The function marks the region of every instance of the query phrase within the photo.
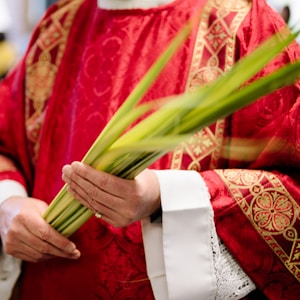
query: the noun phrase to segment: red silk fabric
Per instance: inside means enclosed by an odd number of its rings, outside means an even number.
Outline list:
[[[50,9],[35,31],[25,58],[0,87],[0,150],[2,154],[8,154],[20,171],[16,172],[12,166],[1,171],[0,178],[11,178],[26,184],[31,196],[50,202],[64,184],[60,179],[62,165],[82,158],[110,118],[168,43],[189,17],[205,5],[213,14],[206,21],[211,31],[204,37],[205,45],[203,55],[207,61],[216,55],[219,59],[219,76],[229,65],[227,56],[237,59],[250,53],[264,38],[283,26],[282,20],[269,9],[262,0],[254,1],[251,11],[239,16],[239,12],[248,5],[246,1],[229,1],[223,10],[219,9],[216,1],[193,0],[183,1],[176,0],[172,3],[155,9],[123,11],[111,11],[98,9],[94,0],[60,1]],[[297,264],[285,264],[285,256],[273,250],[268,240],[279,238],[275,250],[288,244],[284,238],[288,229],[298,228],[299,176],[295,171],[292,177],[287,176],[285,171],[289,168],[300,168],[299,148],[293,146],[300,145],[298,116],[299,112],[298,86],[283,89],[263,99],[198,135],[208,141],[222,141],[215,146],[223,151],[218,152],[207,147],[200,148],[207,153],[198,156],[196,144],[191,142],[155,163],[152,168],[165,168],[195,169],[202,173],[210,189],[218,233],[244,269],[269,299],[296,299],[300,293],[297,277]],[[77,262],[57,259],[37,264],[24,264],[22,287],[22,299],[65,299],[131,299],[153,299],[150,283],[147,278],[140,222],[122,229],[112,228],[93,217],[77,232],[71,237],[83,254]],[[195,48],[197,27],[191,37],[174,58],[145,97],[144,101],[183,92],[189,84],[190,67],[193,61],[191,49]],[[265,235],[264,226],[257,226],[256,214],[248,213],[255,204],[262,206],[262,201],[252,202],[258,198],[250,192],[254,182],[266,188],[264,196],[280,191],[286,201],[292,203],[294,215],[284,213],[285,227],[276,235],[276,226]],[[293,45],[262,73],[269,72],[275,67],[299,57],[299,48]],[[235,155],[234,149],[245,144],[245,139],[249,140],[248,149],[259,141],[263,141],[258,152],[256,147],[251,161]],[[234,25],[233,20],[238,20],[236,39],[230,40],[230,31],[224,24]],[[209,80],[206,72],[201,72],[191,81],[201,84]],[[284,251],[287,256],[295,250],[296,237]],[[211,40],[212,35],[218,42],[218,48],[214,49]],[[261,173],[260,169],[267,169],[276,173]],[[221,40],[225,31],[229,39]],[[256,179],[250,180],[240,180],[248,177]],[[274,212],[273,208],[268,209],[269,214]]]

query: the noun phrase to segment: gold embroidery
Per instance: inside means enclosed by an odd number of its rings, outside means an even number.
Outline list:
[[[44,119],[44,112],[48,98],[51,95],[56,76],[66,45],[72,22],[77,11],[83,0],[68,1],[60,2],[61,7],[48,18],[43,21],[40,26],[40,34],[38,39],[29,52],[26,61],[26,83],[25,81],[26,99],[25,114],[28,139],[32,142],[36,154],[39,147],[39,135]]]
[[[290,272],[294,275],[297,280],[300,281],[300,239],[298,232],[300,225],[300,207],[292,197],[278,178],[273,174],[267,172],[254,170],[215,170],[219,175],[226,185],[231,193],[234,199],[256,230],[279,258]]]
[[[33,102],[33,106],[35,111],[41,113],[44,107],[46,101],[50,95],[54,82],[57,71],[57,66],[51,63],[51,55],[46,50],[40,54],[38,61],[34,64],[28,67],[27,71],[26,92],[26,97]]]
[[[199,29],[186,87],[186,91],[191,91],[197,87],[213,81],[218,77],[231,68],[234,62],[235,35],[242,21],[249,11],[251,3],[246,0],[209,0],[204,8],[202,18],[199,25]],[[198,132],[195,136],[185,143],[175,149],[172,160],[172,169],[180,169],[182,165],[182,160],[185,155],[189,157],[189,164],[188,169],[201,170],[201,160],[207,157],[211,156],[209,166],[212,169],[217,167],[217,163],[221,153],[221,148],[223,140],[225,120],[218,120],[215,125]],[[215,20],[210,21],[213,15]]]

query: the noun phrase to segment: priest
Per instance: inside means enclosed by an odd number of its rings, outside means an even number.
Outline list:
[[[298,299],[300,292],[299,274],[300,190],[300,164],[299,83],[283,88],[201,131],[153,164],[133,180],[125,180],[96,170],[80,162],[101,131],[152,64],[184,24],[193,16],[201,11],[201,16],[188,39],[145,96],[143,102],[163,97],[190,91],[221,76],[237,61],[250,53],[263,41],[287,25],[263,0],[225,0],[62,0],[51,6],[33,33],[28,50],[20,63],[0,85],[0,228],[4,261],[7,267],[0,270],[18,284],[21,300],[86,299],[138,299],[204,299]],[[57,232],[44,219],[42,214],[66,181],[74,196],[96,214],[68,239]],[[300,47],[294,42],[257,76],[262,76],[300,57]]]

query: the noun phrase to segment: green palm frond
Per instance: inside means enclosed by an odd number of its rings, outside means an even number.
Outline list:
[[[187,37],[191,29],[191,25],[189,23],[175,38],[164,52],[153,65],[136,88],[116,113],[99,136],[82,161],[98,169],[123,178],[132,179],[138,174],[162,156],[189,138],[196,132],[217,121],[252,103],[257,99],[282,87],[293,84],[300,76],[300,61],[286,65],[272,73],[256,80],[250,80],[288,45],[294,40],[298,33],[275,35],[270,38],[249,55],[241,60],[229,71],[217,80],[188,93],[164,98],[145,104],[138,104],[170,59]],[[66,184],[52,202],[44,216],[47,222],[64,235],[69,236],[82,226],[94,213],[79,203],[67,190]],[[136,122],[141,117],[142,121]]]

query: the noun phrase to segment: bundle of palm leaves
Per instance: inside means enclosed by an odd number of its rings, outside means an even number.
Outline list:
[[[192,26],[187,24],[177,35],[166,49],[149,70],[110,121],[94,143],[82,161],[95,168],[130,180],[162,156],[189,138],[196,132],[242,108],[259,98],[280,88],[294,83],[300,75],[300,62],[295,62],[281,68],[270,74],[256,80],[250,80],[291,42],[297,34],[287,33],[273,36],[260,46],[250,55],[239,61],[231,70],[214,82],[200,87],[192,92],[160,99],[141,105],[140,101],[172,56],[188,36]],[[66,184],[57,195],[48,208],[44,216],[47,222],[63,235],[69,236],[82,226],[94,213],[80,203],[67,191]]]

